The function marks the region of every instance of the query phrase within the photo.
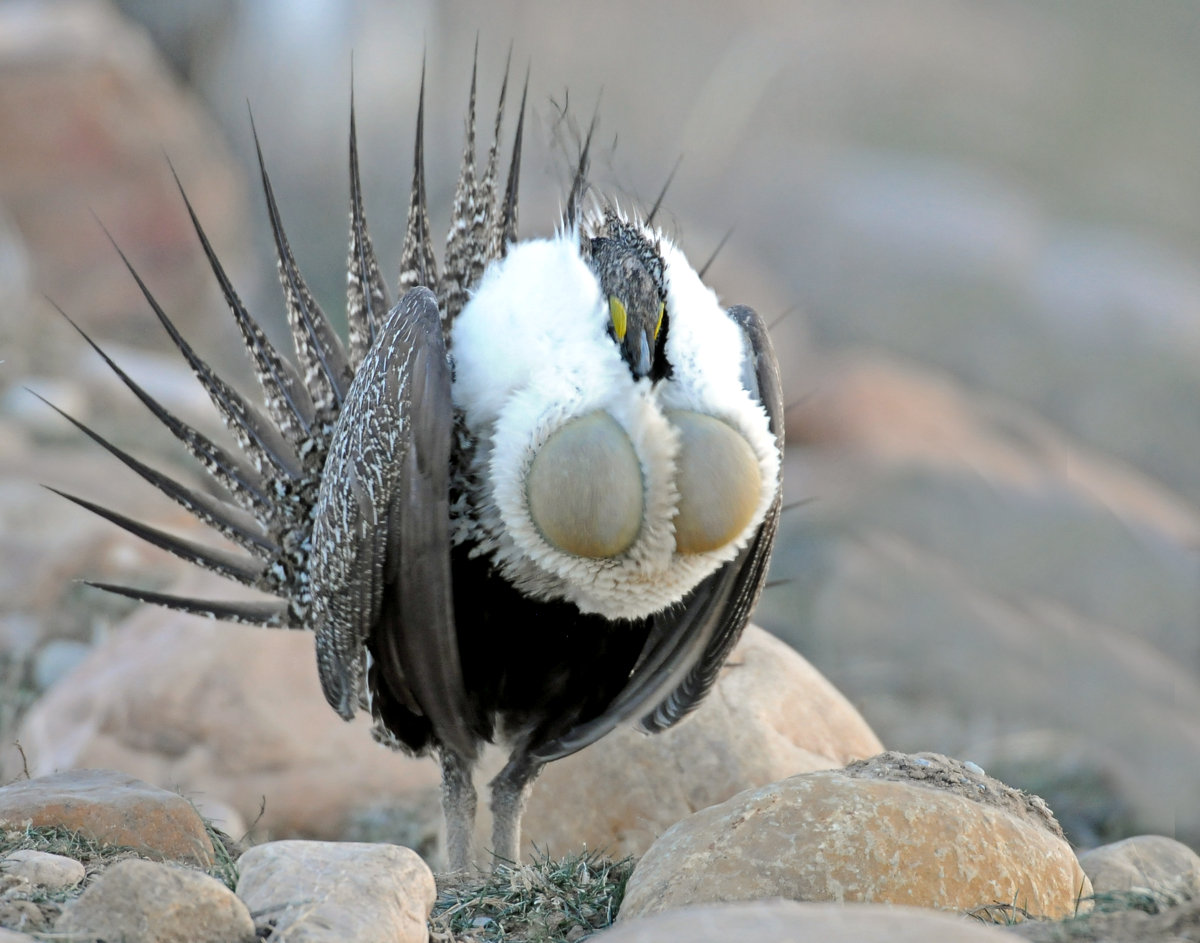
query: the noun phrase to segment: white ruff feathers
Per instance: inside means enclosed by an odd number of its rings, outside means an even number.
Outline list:
[[[505,259],[492,265],[453,325],[451,348],[455,363],[454,401],[478,443],[476,480],[491,483],[471,499],[484,535],[477,552],[489,554],[509,581],[534,598],[569,600],[584,611],[615,619],[643,617],[671,605],[744,547],[762,520],[778,488],[779,458],[764,410],[741,384],[747,347],[739,329],[675,247],[659,236],[666,271],[669,329],[665,351],[674,375],[654,385],[647,378],[636,382],[608,331],[608,304],[590,267],[579,254],[577,233],[567,232],[551,240],[536,240],[513,245]],[[641,466],[644,501],[642,526],[634,544],[615,558],[598,559],[573,556],[548,543],[531,519],[526,496],[526,478],[531,462],[547,438],[567,422],[597,410],[607,411],[629,436]],[[751,521],[733,541],[710,553],[676,553],[673,521],[680,498],[675,484],[679,437],[665,415],[672,409],[690,409],[724,420],[745,438],[758,459],[763,483],[758,507]]]

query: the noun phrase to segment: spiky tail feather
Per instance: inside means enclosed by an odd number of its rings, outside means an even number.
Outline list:
[[[233,454],[169,412],[123,371],[82,329],[62,313],[119,378],[205,469],[221,496],[201,492],[139,461],[81,422],[49,404],[132,471],[245,552],[213,549],[162,531],[80,497],[57,493],[141,538],[200,567],[278,598],[273,602],[217,602],[97,582],[88,584],[128,598],[228,621],[267,626],[306,628],[312,600],[308,581],[313,513],[332,431],[357,366],[380,335],[390,305],[369,234],[363,204],[352,91],[350,121],[350,229],[347,284],[348,350],[308,289],[287,240],[253,119],[251,126],[277,258],[278,271],[298,367],[275,348],[237,295],[176,175],[180,193],[208,263],[240,331],[263,396],[265,413],[225,382],[182,336],[119,247],[117,251],[164,329],[191,368],[237,442],[241,455]],[[489,263],[503,256],[516,235],[517,198],[526,93],[522,100],[503,200],[497,192],[497,154],[508,76],[506,65],[495,121],[495,131],[483,177],[476,180],[474,164],[474,69],[472,78],[466,147],[448,241],[446,271],[439,280],[429,228],[424,177],[424,66],[421,81],[408,224],[402,249],[398,295],[420,283],[447,301],[442,313],[446,329]]]

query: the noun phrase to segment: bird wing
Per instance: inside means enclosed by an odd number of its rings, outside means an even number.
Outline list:
[[[431,291],[419,286],[408,291],[389,315],[380,336],[364,358],[335,425],[316,507],[311,551],[310,578],[320,681],[327,700],[346,719],[354,715],[364,683],[366,646],[370,639],[380,678],[399,702],[428,720],[438,741],[466,758],[474,756],[473,711],[465,691],[455,631],[450,575],[449,480],[453,415],[450,374],[438,305]]]
[[[714,684],[720,669],[741,636],[765,584],[781,509],[781,489],[777,489],[776,497],[751,541],[736,557],[699,584],[679,604],[651,617],[651,628],[646,643],[626,685],[601,715],[579,724],[554,739],[529,750],[534,761],[549,762],[582,749],[654,704],[653,710],[641,716],[639,726],[650,733],[668,728],[698,706]],[[752,308],[737,305],[727,312],[742,331],[748,349],[743,381],[764,408],[781,457],[784,444],[782,384],[779,367],[765,322]]]

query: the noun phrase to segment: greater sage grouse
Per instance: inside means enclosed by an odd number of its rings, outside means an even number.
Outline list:
[[[70,499],[181,558],[276,597],[271,603],[213,602],[100,583],[92,584],[135,599],[234,622],[312,630],[323,694],[343,718],[370,711],[378,740],[409,753],[435,752],[442,765],[449,864],[468,866],[476,802],[471,775],[483,742],[499,740],[512,752],[491,786],[496,858],[518,861],[521,814],[542,765],[584,748],[629,719],[651,733],[675,724],[707,695],[762,591],[779,515],[783,431],[779,371],[764,323],[751,308],[723,306],[679,250],[652,222],[589,193],[585,142],[562,222],[553,238],[516,240],[524,95],[505,184],[498,179],[498,141],[504,107],[503,85],[486,165],[475,172],[475,76],[466,121],[466,146],[440,273],[431,242],[423,168],[424,81],[418,113],[412,189],[395,306],[388,298],[364,217],[351,103],[348,344],[337,335],[297,271],[259,148],[259,160],[296,362],[275,348],[239,299],[184,194],[199,240],[241,333],[263,392],[263,410],[220,379],[183,339],[132,268],[142,292],[233,433],[242,454],[233,454],[168,412],[88,339],[122,381],[204,466],[221,496],[170,479],[84,428],[124,464],[241,549],[218,550],[158,531],[81,498]]]

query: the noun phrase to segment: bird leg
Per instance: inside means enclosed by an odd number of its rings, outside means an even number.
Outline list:
[[[446,842],[449,870],[454,871],[465,871],[471,864],[472,841],[476,814],[477,798],[472,778],[473,763],[448,749],[442,749],[440,756],[442,771],[442,799],[446,830]]]
[[[544,764],[532,761],[522,750],[511,755],[509,762],[491,782],[493,825],[493,856],[497,864],[520,864],[521,819],[534,782]]]

